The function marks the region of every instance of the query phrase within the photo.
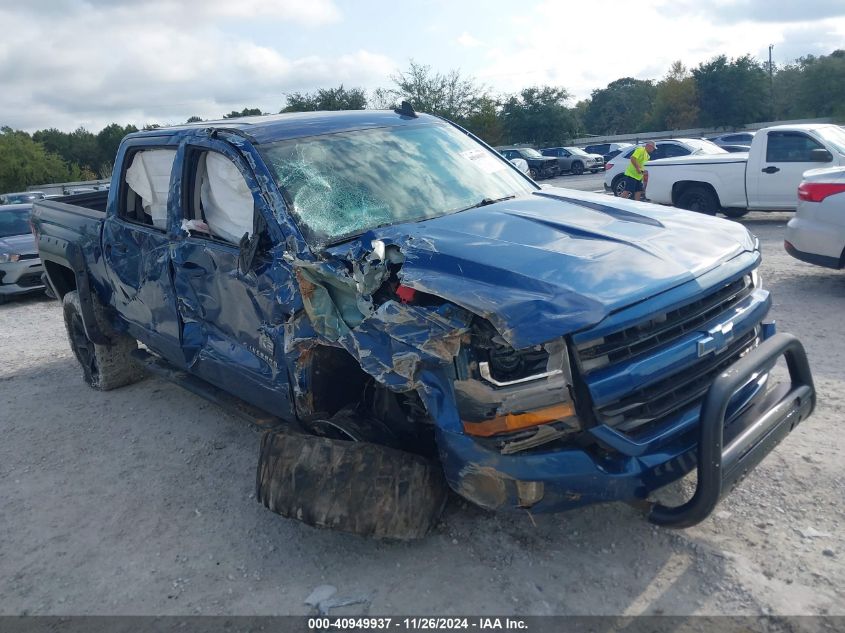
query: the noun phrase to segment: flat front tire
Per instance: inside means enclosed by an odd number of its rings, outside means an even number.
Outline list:
[[[268,509],[285,517],[297,519],[311,526],[329,528],[375,538],[410,540],[423,537],[437,522],[447,499],[448,489],[439,464],[418,455],[368,442],[348,441],[271,429],[262,436],[256,479],[256,497]]]
[[[108,345],[95,344],[88,338],[83,321],[79,295],[77,291],[70,291],[62,299],[64,319],[70,346],[83,371],[83,379],[92,388],[103,391],[114,389],[137,381],[144,377],[144,371],[132,360],[130,353],[137,348],[137,341],[123,334],[112,335],[112,344]]]

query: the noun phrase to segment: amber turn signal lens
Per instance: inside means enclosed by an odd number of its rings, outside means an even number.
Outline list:
[[[464,430],[467,434],[482,437],[488,437],[502,433],[511,432],[560,420],[574,415],[574,408],[571,403],[563,403],[550,407],[517,414],[512,413],[479,422],[473,422],[463,421]]]

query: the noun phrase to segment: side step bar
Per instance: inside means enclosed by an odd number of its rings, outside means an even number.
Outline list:
[[[219,406],[227,412],[252,424],[261,430],[273,429],[289,423],[281,418],[272,415],[207,382],[200,378],[173,366],[163,359],[150,353],[143,349],[137,349],[131,353],[133,360],[140,364],[144,369],[157,376],[175,384]]]

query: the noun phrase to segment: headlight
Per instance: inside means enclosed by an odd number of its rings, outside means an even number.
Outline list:
[[[462,356],[467,364],[463,379],[455,383],[456,395],[465,433],[478,437],[509,435],[509,450],[520,450],[558,439],[580,429],[570,389],[568,353],[563,338],[530,348],[515,350],[486,322],[478,320],[473,325],[470,344],[463,348]]]
[[[18,254],[0,253],[0,263],[16,262],[20,260],[20,255]]]

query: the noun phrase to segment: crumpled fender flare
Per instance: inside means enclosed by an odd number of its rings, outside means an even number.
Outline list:
[[[87,336],[92,342],[102,345],[109,345],[113,342],[109,335],[111,329],[104,318],[103,309],[90,284],[88,271],[84,256],[79,247],[74,244],[68,244],[66,248],[66,254],[68,266],[74,274],[77,292],[79,296],[82,320]],[[54,281],[50,279],[51,286],[55,287]]]

